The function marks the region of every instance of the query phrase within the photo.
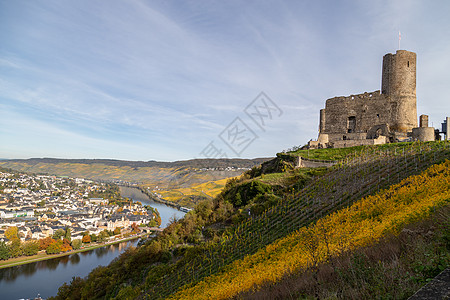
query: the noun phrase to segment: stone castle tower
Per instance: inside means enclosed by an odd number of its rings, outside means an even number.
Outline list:
[[[327,99],[325,108],[320,111],[319,137],[317,141],[309,141],[309,148],[326,147],[347,147],[359,145],[370,145],[401,141],[414,140],[413,128],[417,128],[416,74],[416,53],[404,50],[399,50],[394,54],[388,53],[383,57],[381,90],[360,94]],[[420,129],[420,139],[434,140],[434,129],[423,123],[429,129]]]
[[[381,93],[385,95],[390,99],[391,115],[391,129],[400,132],[407,132],[412,130],[412,128],[417,127],[416,83],[416,53],[403,50],[399,50],[394,54],[386,54],[383,58],[382,82]]]

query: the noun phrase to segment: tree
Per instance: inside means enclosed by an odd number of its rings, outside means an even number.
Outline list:
[[[82,299],[82,289],[84,285],[85,281],[79,277],[72,277],[70,284],[65,283],[58,289],[58,293],[56,298],[61,299]]]
[[[51,243],[55,242],[55,240],[54,240],[50,237],[45,237],[47,238],[40,239],[39,242],[39,249],[42,250],[46,250]]]
[[[320,256],[323,252],[321,248],[320,238],[315,231],[314,228],[306,228],[302,233],[301,238],[304,250],[309,259],[308,263],[314,272],[314,279],[316,279],[317,273],[317,265],[320,260]]]
[[[90,234],[91,241],[93,242],[97,242],[98,238],[96,234],[92,233],[94,234]]]
[[[139,233],[140,231],[140,230],[137,224],[136,223],[132,223],[132,224],[131,226],[134,233]]]
[[[4,260],[9,259],[11,255],[10,256],[9,248],[4,241],[0,241],[0,260]]]
[[[11,226],[6,229],[5,233],[4,233],[6,238],[10,240],[18,239],[18,228],[15,226]]]
[[[61,228],[57,230],[56,231],[53,235],[53,239],[58,240],[59,240],[63,237],[65,236],[65,230]]]
[[[70,243],[71,239],[71,228],[67,226],[65,229],[65,231],[64,238],[68,240]]]
[[[70,245],[70,241],[65,238],[64,237],[63,242],[61,247],[61,251],[64,252],[70,251],[72,250],[72,246]]]
[[[72,240],[71,244],[73,249],[75,250],[80,249],[82,244],[82,240],[80,239],[75,239],[73,240]]]
[[[100,233],[98,237],[98,241],[101,242],[107,241],[105,240],[110,237],[109,236],[109,235],[107,231],[105,230],[104,230],[101,232]]]
[[[156,224],[157,226],[155,227],[160,227],[161,223],[162,223],[161,218],[159,214],[159,212],[155,217]]]
[[[16,238],[12,240],[9,246],[9,251],[11,255],[11,257],[18,257],[22,255],[23,253],[23,251],[20,239]]]
[[[82,242],[85,243],[90,243],[91,241],[91,237],[87,234],[88,235],[84,235],[82,239]]]
[[[28,256],[35,255],[37,254],[40,248],[40,244],[38,241],[34,240],[26,242],[23,245],[23,251],[24,255]]]
[[[119,227],[117,227],[115,228],[113,233],[115,234],[113,235],[117,235],[121,233],[121,228]]]
[[[47,254],[57,254],[61,252],[61,248],[63,243],[62,240],[52,242],[47,248],[46,251]]]

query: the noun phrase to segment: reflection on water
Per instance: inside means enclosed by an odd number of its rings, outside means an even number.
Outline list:
[[[67,265],[67,264],[69,261],[69,256],[63,256],[65,257],[61,257],[60,263],[65,264],[63,265]]]
[[[79,263],[81,258],[80,257],[80,256],[77,252],[76,254],[70,255],[70,261],[72,265],[75,265]]]
[[[45,264],[45,266],[47,269],[54,270],[58,267],[59,263],[64,261],[63,258],[53,258],[55,259],[51,259],[44,261],[40,262],[41,264]]]
[[[79,264],[81,260],[81,256],[90,256],[95,254],[96,258],[101,258],[106,255],[111,254],[120,253],[127,248],[132,244],[136,244],[137,240],[130,243],[126,242],[121,243],[107,246],[84,252],[72,254],[70,255],[41,261],[3,269],[0,269],[0,281],[9,281],[14,280],[20,275],[28,276],[33,275],[36,271],[46,269],[50,270],[54,270],[60,265],[66,266],[70,261],[70,265],[75,265]]]
[[[83,256],[88,256],[92,255],[92,251],[88,251],[86,252],[81,252],[80,254]]]
[[[96,257],[101,257],[108,253],[109,249],[106,248],[108,247],[101,247],[103,248],[99,248],[95,249],[95,254],[98,256]]]
[[[92,269],[100,265],[107,265],[115,258],[119,256],[127,247],[137,245],[138,240],[131,241],[107,246],[84,252],[72,254],[70,255],[8,268],[4,269],[0,269],[0,299],[5,299],[34,298],[39,292],[43,298],[56,295],[58,288],[65,282],[70,282],[73,276],[85,277]]]

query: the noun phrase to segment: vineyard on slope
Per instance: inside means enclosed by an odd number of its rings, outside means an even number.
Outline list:
[[[323,176],[318,177],[298,193],[280,200],[278,204],[259,215],[251,218],[227,230],[220,241],[210,242],[199,247],[195,256],[187,256],[179,260],[167,269],[162,277],[156,279],[149,273],[143,273],[145,294],[151,298],[164,298],[176,292],[183,286],[187,287],[192,286],[209,276],[227,270],[232,263],[253,254],[279,239],[288,236],[302,227],[306,226],[323,217],[332,213],[341,208],[350,206],[356,201],[381,189],[397,183],[410,176],[418,174],[423,170],[434,164],[439,163],[450,157],[450,144],[446,142],[416,143],[394,147],[371,147],[363,148],[352,157],[348,158]],[[151,273],[151,268],[146,271]]]
[[[234,262],[220,273],[211,276],[191,287],[185,288],[169,299],[227,299],[242,291],[248,290],[264,283],[277,281],[284,276],[287,271],[295,271],[302,268],[313,267],[342,252],[365,246],[376,241],[388,232],[398,232],[404,225],[428,215],[431,209],[450,203],[450,160],[444,163],[432,166],[420,174],[411,176],[385,190],[357,201],[352,205],[320,219],[316,223],[301,228],[285,237],[261,249],[254,254]]]

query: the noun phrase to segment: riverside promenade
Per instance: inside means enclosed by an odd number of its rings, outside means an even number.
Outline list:
[[[23,256],[2,261],[0,261],[0,269],[27,264],[30,263],[47,260],[60,257],[67,256],[72,254],[84,252],[107,246],[116,244],[144,237],[149,235],[151,233],[143,233],[131,236],[117,239],[108,242],[102,243],[91,243],[89,246],[80,248],[80,249],[68,251],[63,253],[55,254],[50,255],[45,253],[45,250],[40,251],[38,254],[31,256]],[[163,231],[159,228],[150,228],[150,230],[155,231]]]

